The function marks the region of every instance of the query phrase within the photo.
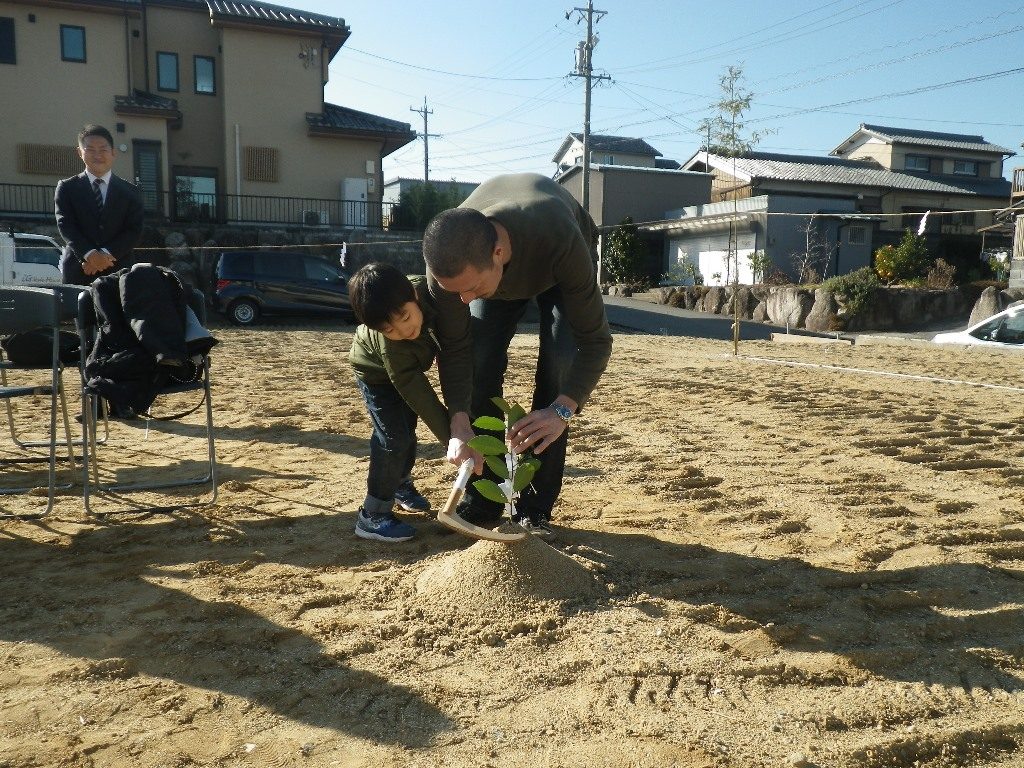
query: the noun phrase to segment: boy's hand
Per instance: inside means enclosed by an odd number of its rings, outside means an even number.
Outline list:
[[[448,445],[447,460],[459,468],[465,460],[473,460],[474,474],[482,476],[484,460],[482,455],[466,444],[476,436],[473,430],[468,414],[464,412],[457,412],[451,416],[451,437]]]

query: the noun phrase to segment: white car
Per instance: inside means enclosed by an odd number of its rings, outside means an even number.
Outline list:
[[[1012,303],[1004,310],[963,331],[941,333],[932,338],[935,343],[1004,347],[1015,347],[1024,350],[1024,300]]]

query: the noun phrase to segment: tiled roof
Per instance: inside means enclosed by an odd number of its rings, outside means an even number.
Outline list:
[[[231,18],[259,22],[279,23],[302,26],[309,26],[341,31],[347,33],[349,30],[343,18],[323,15],[262,2],[237,2],[230,0],[205,0],[213,18]]]
[[[171,117],[181,119],[181,113],[178,108],[177,100],[135,89],[131,95],[123,96],[115,95],[115,112],[133,114],[144,114],[148,113],[153,115]]]
[[[662,153],[655,149],[644,140],[637,138],[591,134],[589,138],[591,151],[627,153],[660,157]],[[554,156],[553,161],[557,162],[574,140],[583,143],[583,133],[570,133],[562,143]]]
[[[938,147],[960,151],[998,153],[1014,156],[1015,151],[986,141],[983,136],[936,132],[865,124],[861,124],[860,129],[833,151],[835,154],[861,132],[865,132],[885,142]]]
[[[885,188],[951,194],[1009,197],[1010,182],[1002,178],[975,179],[942,177],[938,178],[906,172],[890,171],[872,161],[843,159],[832,157],[807,156],[752,152],[736,157],[736,171],[746,177],[756,179]],[[711,153],[709,160],[712,166],[731,174],[733,158]],[[694,159],[703,157],[702,151]]]
[[[322,113],[306,113],[306,119],[310,132],[322,135],[356,135],[377,136],[385,138],[384,156],[416,139],[417,133],[411,129],[409,124],[326,102]]]

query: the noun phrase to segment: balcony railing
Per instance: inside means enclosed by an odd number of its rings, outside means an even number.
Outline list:
[[[206,223],[223,225],[328,228],[354,228],[385,229],[394,228],[397,203],[314,198],[193,193],[189,192],[143,191],[147,219],[180,223]],[[0,184],[0,216],[29,219],[53,218],[54,214],[54,187],[47,185]]]
[[[1024,168],[1014,168],[1011,192],[1011,200],[1015,201],[1021,198],[1024,198]]]

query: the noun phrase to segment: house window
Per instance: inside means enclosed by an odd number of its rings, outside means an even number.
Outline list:
[[[216,93],[214,57],[194,56],[194,89],[196,94],[207,94],[212,95]]]
[[[978,176],[978,162],[966,160],[954,160],[953,165],[953,173],[959,175]]]
[[[273,182],[278,182],[279,153],[276,148],[246,146],[244,150],[244,157],[246,180],[250,181]]]
[[[951,224],[955,226],[974,226],[975,222],[975,214],[972,210],[968,212],[962,212],[951,215]]]
[[[216,217],[217,188],[216,170],[212,169],[194,168],[174,168],[175,218],[179,220],[209,220]]]
[[[14,25],[14,19],[7,17],[0,17],[0,63],[5,64],[16,64]]]
[[[615,165],[615,159],[614,155],[605,155],[604,158],[603,163],[609,165]]]
[[[863,245],[866,241],[866,228],[862,225],[853,225],[849,227],[848,234],[848,241],[850,245],[858,244]]]
[[[916,155],[907,155],[905,159],[905,170],[911,170],[927,172],[930,170],[930,161],[928,157]]]
[[[157,52],[157,82],[159,90],[177,92],[179,88],[178,55],[176,53],[164,52]]]
[[[61,54],[63,61],[76,62],[80,62],[84,63],[86,60],[86,49],[85,28],[80,26],[66,25],[60,25],[60,32]]]

